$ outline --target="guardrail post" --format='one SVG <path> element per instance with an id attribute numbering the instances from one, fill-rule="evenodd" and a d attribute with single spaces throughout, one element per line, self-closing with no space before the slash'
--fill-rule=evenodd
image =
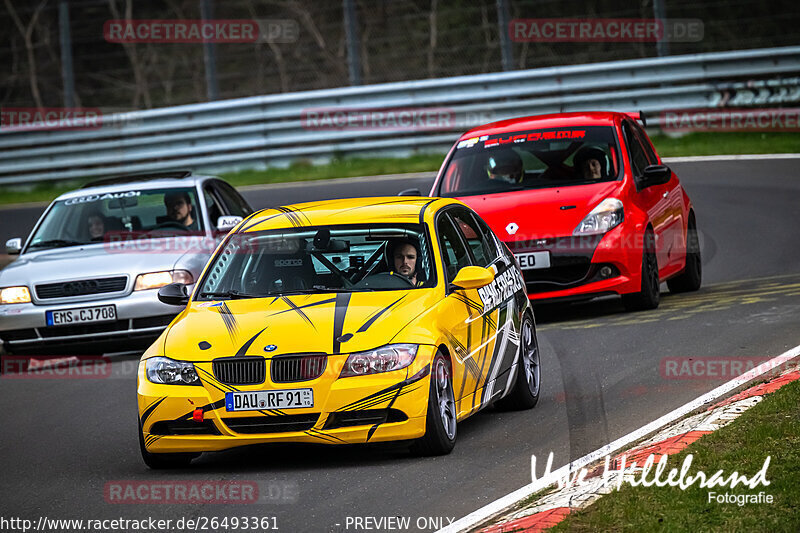
<path id="1" fill-rule="evenodd" d="M 653 8 L 654 12 L 654 18 L 664 24 L 666 20 L 664 0 L 654 0 Z M 669 43 L 666 35 L 656 42 L 657 55 L 661 57 L 669 55 Z"/>
<path id="2" fill-rule="evenodd" d="M 514 70 L 514 66 L 513 51 L 509 33 L 510 18 L 508 4 L 507 0 L 497 0 L 496 4 L 498 23 L 499 37 L 499 41 L 501 45 L 502 62 L 503 70 L 506 71 Z"/>
<path id="3" fill-rule="evenodd" d="M 219 99 L 219 93 L 216 68 L 215 42 L 203 42 L 205 71 L 206 77 L 207 95 L 208 101 L 213 101 Z M 203 21 L 213 19 L 213 9 L 212 0 L 201 0 L 201 17 Z"/>
<path id="4" fill-rule="evenodd" d="M 358 29 L 355 9 L 353 0 L 343 0 L 344 21 L 346 36 L 349 73 L 350 84 L 354 86 L 362 83 L 361 79 L 360 44 L 360 37 Z"/>

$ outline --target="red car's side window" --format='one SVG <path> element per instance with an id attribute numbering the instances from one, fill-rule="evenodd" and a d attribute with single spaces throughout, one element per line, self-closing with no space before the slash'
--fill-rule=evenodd
<path id="1" fill-rule="evenodd" d="M 643 171 L 648 165 L 648 161 L 643 148 L 635 134 L 631 124 L 627 122 L 623 122 L 623 129 L 634 176 L 638 178 L 643 175 Z"/>
<path id="2" fill-rule="evenodd" d="M 653 149 L 648 137 L 647 137 L 646 133 L 639 125 L 634 123 L 634 130 L 637 137 L 642 147 L 650 165 L 655 165 L 659 164 L 658 158 Z"/>

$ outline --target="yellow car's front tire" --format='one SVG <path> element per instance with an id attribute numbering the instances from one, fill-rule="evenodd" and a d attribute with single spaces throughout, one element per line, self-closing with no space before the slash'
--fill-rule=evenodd
<path id="1" fill-rule="evenodd" d="M 175 469 L 188 467 L 193 459 L 200 456 L 200 453 L 165 453 L 155 454 L 150 452 L 146 449 L 141 422 L 140 421 L 138 430 L 140 450 L 144 462 L 150 469 Z"/>
<path id="2" fill-rule="evenodd" d="M 426 434 L 414 443 L 412 451 L 418 454 L 428 456 L 449 454 L 455 445 L 457 433 L 456 407 L 452 382 L 451 366 L 448 359 L 438 350 L 431 364 L 429 398 L 426 419 Z"/>

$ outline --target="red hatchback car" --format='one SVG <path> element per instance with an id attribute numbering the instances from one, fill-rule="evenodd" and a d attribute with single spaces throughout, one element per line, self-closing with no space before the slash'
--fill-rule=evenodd
<path id="1" fill-rule="evenodd" d="M 452 146 L 429 195 L 458 198 L 478 212 L 513 252 L 521 264 L 530 300 L 583 299 L 618 293 L 628 309 L 649 309 L 659 306 L 659 285 L 665 280 L 671 292 L 695 291 L 701 285 L 701 261 L 694 207 L 675 174 L 660 159 L 643 128 L 636 122 L 641 116 L 614 112 L 584 112 L 527 117 L 488 124 L 468 131 Z"/>

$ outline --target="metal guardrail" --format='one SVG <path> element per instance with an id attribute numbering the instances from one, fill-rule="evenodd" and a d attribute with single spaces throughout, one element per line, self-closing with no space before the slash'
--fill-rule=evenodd
<path id="1" fill-rule="evenodd" d="M 0 131 L 0 184 L 32 183 L 37 181 L 98 177 L 121 173 L 190 168 L 219 171 L 287 164 L 296 158 L 323 159 L 338 154 L 402 155 L 420 151 L 447 150 L 461 132 L 481 123 L 515 117 L 555 112 L 590 110 L 644 111 L 658 122 L 657 114 L 664 110 L 715 108 L 725 103 L 722 93 L 751 80 L 772 76 L 800 74 L 800 46 L 643 59 L 311 91 L 253 97 L 109 115 L 98 129 L 35 131 Z M 323 108 L 363 109 L 446 108 L 454 119 L 435 131 L 342 129 L 338 130 L 307 129 L 301 118 L 304 110 Z M 799 92 L 783 97 L 796 103 L 800 98 Z M 776 98 L 763 107 L 786 103 Z"/>

